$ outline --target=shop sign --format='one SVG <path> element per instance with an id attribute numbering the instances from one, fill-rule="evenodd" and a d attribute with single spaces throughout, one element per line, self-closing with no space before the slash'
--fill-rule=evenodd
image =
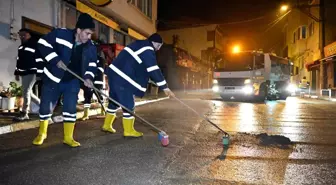
<path id="1" fill-rule="evenodd" d="M 336 42 L 334 42 L 330 44 L 325 47 L 324 48 L 325 57 L 330 57 L 328 56 L 335 55 L 336 53 Z"/>
<path id="2" fill-rule="evenodd" d="M 119 25 L 118 24 L 107 17 L 96 11 L 91 8 L 78 0 L 76 2 L 76 9 L 81 12 L 84 13 L 86 13 L 93 17 L 93 18 L 106 25 L 116 30 L 120 31 Z"/>

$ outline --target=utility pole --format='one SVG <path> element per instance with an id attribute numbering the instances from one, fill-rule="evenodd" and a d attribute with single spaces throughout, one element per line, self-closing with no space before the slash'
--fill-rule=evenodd
<path id="1" fill-rule="evenodd" d="M 320 36 L 319 42 L 320 44 L 320 50 L 322 60 L 324 58 L 325 58 L 324 48 L 325 46 L 325 9 L 324 0 L 320 0 L 319 6 L 320 22 L 319 26 Z M 327 77 L 326 70 L 324 67 L 323 61 L 321 61 L 320 64 L 320 90 L 326 88 Z"/>

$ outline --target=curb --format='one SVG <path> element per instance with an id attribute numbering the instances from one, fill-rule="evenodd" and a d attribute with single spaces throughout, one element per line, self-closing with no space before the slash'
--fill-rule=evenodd
<path id="1" fill-rule="evenodd" d="M 327 101 L 336 102 L 336 98 L 332 98 L 322 97 L 314 95 L 310 96 L 311 95 L 306 95 L 303 97 L 307 98 L 316 99 L 323 100 Z"/>
<path id="2" fill-rule="evenodd" d="M 19 131 L 24 130 L 35 128 L 39 127 L 39 121 L 37 120 L 33 120 L 35 121 L 30 121 L 15 123 L 13 124 L 0 127 L 0 135 Z M 164 100 L 169 99 L 169 97 L 164 97 L 166 98 L 161 98 L 150 100 L 146 100 L 135 102 L 135 106 L 139 106 L 144 105 L 150 103 L 156 102 Z M 52 117 L 52 120 L 48 123 L 51 124 L 58 123 L 63 121 L 63 117 L 61 116 L 54 116 L 56 117 Z M 89 115 L 92 116 L 98 115 L 101 113 L 101 109 L 99 108 L 95 108 L 97 109 L 90 109 Z M 81 118 L 83 116 L 84 112 L 82 111 L 78 112 L 77 113 L 77 118 Z"/>

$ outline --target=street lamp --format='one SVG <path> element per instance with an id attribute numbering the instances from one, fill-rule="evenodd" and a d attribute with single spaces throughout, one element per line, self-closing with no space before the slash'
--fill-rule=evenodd
<path id="1" fill-rule="evenodd" d="M 240 51 L 240 46 L 237 45 L 233 47 L 232 52 L 233 53 L 235 54 L 240 52 L 241 50 Z"/>
<path id="2" fill-rule="evenodd" d="M 281 11 L 286 12 L 288 9 L 289 8 L 288 5 L 282 5 L 280 9 Z"/>

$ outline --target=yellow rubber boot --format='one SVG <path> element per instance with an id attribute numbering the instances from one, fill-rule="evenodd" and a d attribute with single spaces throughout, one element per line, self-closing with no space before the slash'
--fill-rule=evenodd
<path id="1" fill-rule="evenodd" d="M 107 132 L 114 133 L 117 131 L 112 127 L 114 121 L 116 117 L 116 115 L 115 114 L 111 114 L 107 113 L 104 121 L 104 126 L 103 124 L 102 130 Z"/>
<path id="2" fill-rule="evenodd" d="M 134 129 L 134 124 L 135 118 L 129 119 L 127 119 L 123 118 L 123 122 L 124 134 L 125 137 L 139 137 L 143 136 L 143 133 L 139 132 Z"/>
<path id="3" fill-rule="evenodd" d="M 36 145 L 42 145 L 44 141 L 47 137 L 47 136 L 48 120 L 42 120 L 44 121 L 40 121 L 39 133 L 37 137 L 33 140 L 33 144 Z"/>
<path id="4" fill-rule="evenodd" d="M 82 118 L 80 119 L 83 121 L 90 119 L 89 118 L 89 112 L 90 108 L 86 107 L 88 108 L 84 108 L 84 114 Z"/>
<path id="5" fill-rule="evenodd" d="M 63 143 L 69 145 L 71 147 L 76 147 L 80 146 L 80 143 L 76 141 L 73 139 L 73 135 L 75 124 L 75 123 L 64 122 L 63 127 L 64 125 L 64 136 Z"/>

